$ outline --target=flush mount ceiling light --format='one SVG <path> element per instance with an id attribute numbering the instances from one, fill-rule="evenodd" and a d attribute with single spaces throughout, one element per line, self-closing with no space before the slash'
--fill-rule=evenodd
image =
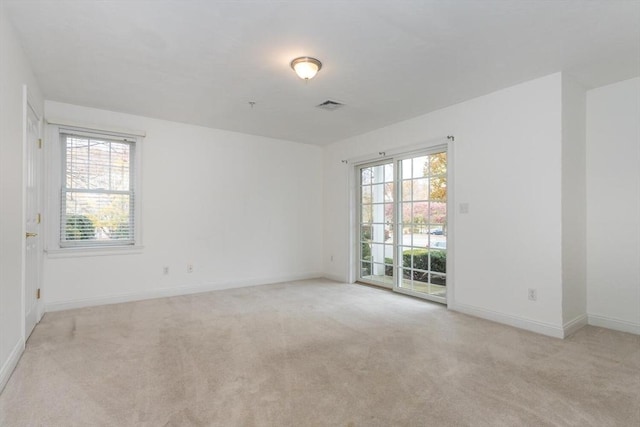
<path id="1" fill-rule="evenodd" d="M 322 67 L 322 63 L 318 60 L 314 58 L 308 57 L 301 57 L 291 60 L 291 67 L 302 80 L 309 80 L 314 77 L 317 73 Z"/>

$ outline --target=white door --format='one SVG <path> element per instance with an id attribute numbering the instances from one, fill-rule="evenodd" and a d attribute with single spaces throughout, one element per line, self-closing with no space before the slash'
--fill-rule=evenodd
<path id="1" fill-rule="evenodd" d="M 40 131 L 40 119 L 27 100 L 25 111 L 26 174 L 25 178 L 26 192 L 26 221 L 25 284 L 24 294 L 25 308 L 25 340 L 29 337 L 41 315 L 39 306 L 42 251 L 41 242 L 41 187 L 42 161 Z"/>

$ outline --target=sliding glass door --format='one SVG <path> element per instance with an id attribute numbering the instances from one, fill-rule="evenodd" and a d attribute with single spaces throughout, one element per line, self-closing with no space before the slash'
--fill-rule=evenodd
<path id="1" fill-rule="evenodd" d="M 358 167 L 359 187 L 359 281 L 392 288 L 396 291 L 446 303 L 447 218 L 447 157 L 445 148 L 438 150 L 391 159 L 384 162 L 364 165 Z"/>
<path id="2" fill-rule="evenodd" d="M 359 187 L 360 247 L 359 253 L 360 267 L 359 279 L 368 283 L 390 287 L 394 286 L 394 214 L 395 178 L 393 161 L 364 166 L 359 169 L 360 183 Z"/>

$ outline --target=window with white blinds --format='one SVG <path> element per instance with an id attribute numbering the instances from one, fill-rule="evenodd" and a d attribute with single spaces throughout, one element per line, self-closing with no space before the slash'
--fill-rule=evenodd
<path id="1" fill-rule="evenodd" d="M 135 137 L 129 138 L 60 129 L 62 153 L 63 171 L 60 201 L 60 247 L 107 246 L 135 245 L 135 212 Z"/>

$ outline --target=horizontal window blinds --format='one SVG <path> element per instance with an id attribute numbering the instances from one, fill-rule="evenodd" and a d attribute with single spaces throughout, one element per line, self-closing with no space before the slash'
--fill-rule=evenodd
<path id="1" fill-rule="evenodd" d="M 135 139 L 104 137 L 83 132 L 61 132 L 63 171 L 61 194 L 60 231 L 60 247 L 117 245 L 133 245 L 135 241 L 135 215 L 134 172 Z"/>

